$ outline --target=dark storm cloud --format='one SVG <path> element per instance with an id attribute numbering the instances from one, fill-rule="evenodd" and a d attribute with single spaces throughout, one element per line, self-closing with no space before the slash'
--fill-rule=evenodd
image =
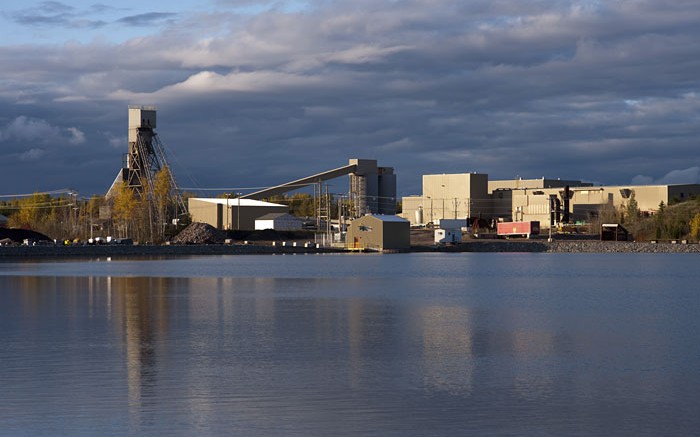
<path id="1" fill-rule="evenodd" d="M 578 178 L 607 183 L 629 183 L 634 180 L 699 182 L 700 96 L 700 9 L 691 1 L 646 1 L 606 2 L 584 1 L 353 1 L 320 2 L 301 13 L 288 13 L 275 9 L 254 16 L 222 11 L 173 16 L 167 14 L 132 17 L 131 24 L 178 20 L 157 35 L 130 40 L 120 45 L 68 45 L 48 48 L 0 47 L 0 129 L 20 115 L 32 114 L 65 131 L 73 126 L 85 134 L 85 142 L 58 159 L 69 161 L 81 152 L 90 163 L 80 177 L 87 186 L 109 185 L 120 162 L 118 141 L 126 135 L 126 104 L 158 104 L 158 133 L 180 164 L 182 185 L 221 186 L 267 186 L 340 165 L 352 157 L 374 158 L 397 170 L 401 192 L 420 192 L 420 174 L 473 171 L 489 173 L 491 178 L 542 177 Z M 267 5 L 271 2 L 224 2 L 230 6 Z M 25 145 L 21 153 L 40 148 Z"/>
<path id="2" fill-rule="evenodd" d="M 38 7 L 16 11 L 10 14 L 10 18 L 16 23 L 21 25 L 42 27 L 53 26 L 71 28 L 95 28 L 103 26 L 107 23 L 100 20 L 93 20 L 82 17 L 74 7 L 55 1 L 41 2 Z"/>
<path id="3" fill-rule="evenodd" d="M 177 14 L 172 13 L 153 12 L 147 13 L 129 16 L 121 18 L 116 22 L 132 26 L 141 26 L 158 25 L 171 20 L 177 16 Z"/>

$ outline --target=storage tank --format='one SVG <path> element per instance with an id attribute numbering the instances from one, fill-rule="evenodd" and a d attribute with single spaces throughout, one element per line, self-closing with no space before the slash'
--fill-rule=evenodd
<path id="1" fill-rule="evenodd" d="M 423 224 L 423 210 L 422 206 L 419 206 L 417 210 L 415 212 L 415 223 L 418 224 Z"/>

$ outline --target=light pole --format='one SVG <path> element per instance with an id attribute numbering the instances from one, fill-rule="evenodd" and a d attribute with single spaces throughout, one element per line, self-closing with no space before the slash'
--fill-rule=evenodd
<path id="1" fill-rule="evenodd" d="M 430 220 L 431 226 L 433 223 L 433 201 L 431 196 L 426 196 L 429 200 L 430 198 Z"/>
<path id="2" fill-rule="evenodd" d="M 229 203 L 230 193 L 224 193 L 224 194 L 226 198 L 226 213 L 225 211 L 226 217 L 226 230 L 230 230 L 230 216 Z"/>
<path id="3" fill-rule="evenodd" d="M 236 193 L 237 195 L 237 230 L 240 230 L 240 201 L 241 193 Z"/>

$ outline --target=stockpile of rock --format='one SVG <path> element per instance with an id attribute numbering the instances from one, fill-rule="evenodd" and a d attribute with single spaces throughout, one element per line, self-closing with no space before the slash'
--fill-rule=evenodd
<path id="1" fill-rule="evenodd" d="M 175 237 L 173 238 L 172 243 L 179 244 L 223 244 L 227 236 L 226 232 L 219 230 L 208 224 L 204 223 L 193 223 L 188 226 Z"/>
<path id="2" fill-rule="evenodd" d="M 50 238 L 43 234 L 30 230 L 11 228 L 0 228 L 0 241 L 3 241 L 5 244 L 10 243 L 22 243 L 25 239 L 33 241 L 52 241 Z"/>

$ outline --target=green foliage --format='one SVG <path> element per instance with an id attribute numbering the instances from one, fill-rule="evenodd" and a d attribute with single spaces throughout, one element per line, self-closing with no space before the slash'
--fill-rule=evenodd
<path id="1" fill-rule="evenodd" d="M 635 194 L 633 191 L 625 208 L 625 212 L 626 222 L 632 224 L 636 223 L 637 219 L 639 218 L 640 212 L 638 205 L 638 203 L 635 198 Z"/>
<path id="2" fill-rule="evenodd" d="M 602 208 L 599 223 L 610 222 L 623 223 L 621 219 L 624 217 L 624 225 L 637 241 L 659 240 L 699 239 L 693 233 L 693 221 L 696 215 L 700 214 L 700 202 L 694 201 L 688 201 L 669 206 L 661 202 L 657 210 L 650 216 L 644 216 L 638 213 L 638 207 L 631 201 L 617 212 L 617 218 L 621 221 L 615 221 L 615 214 L 608 208 Z M 700 228 L 700 217 L 696 225 Z"/>

